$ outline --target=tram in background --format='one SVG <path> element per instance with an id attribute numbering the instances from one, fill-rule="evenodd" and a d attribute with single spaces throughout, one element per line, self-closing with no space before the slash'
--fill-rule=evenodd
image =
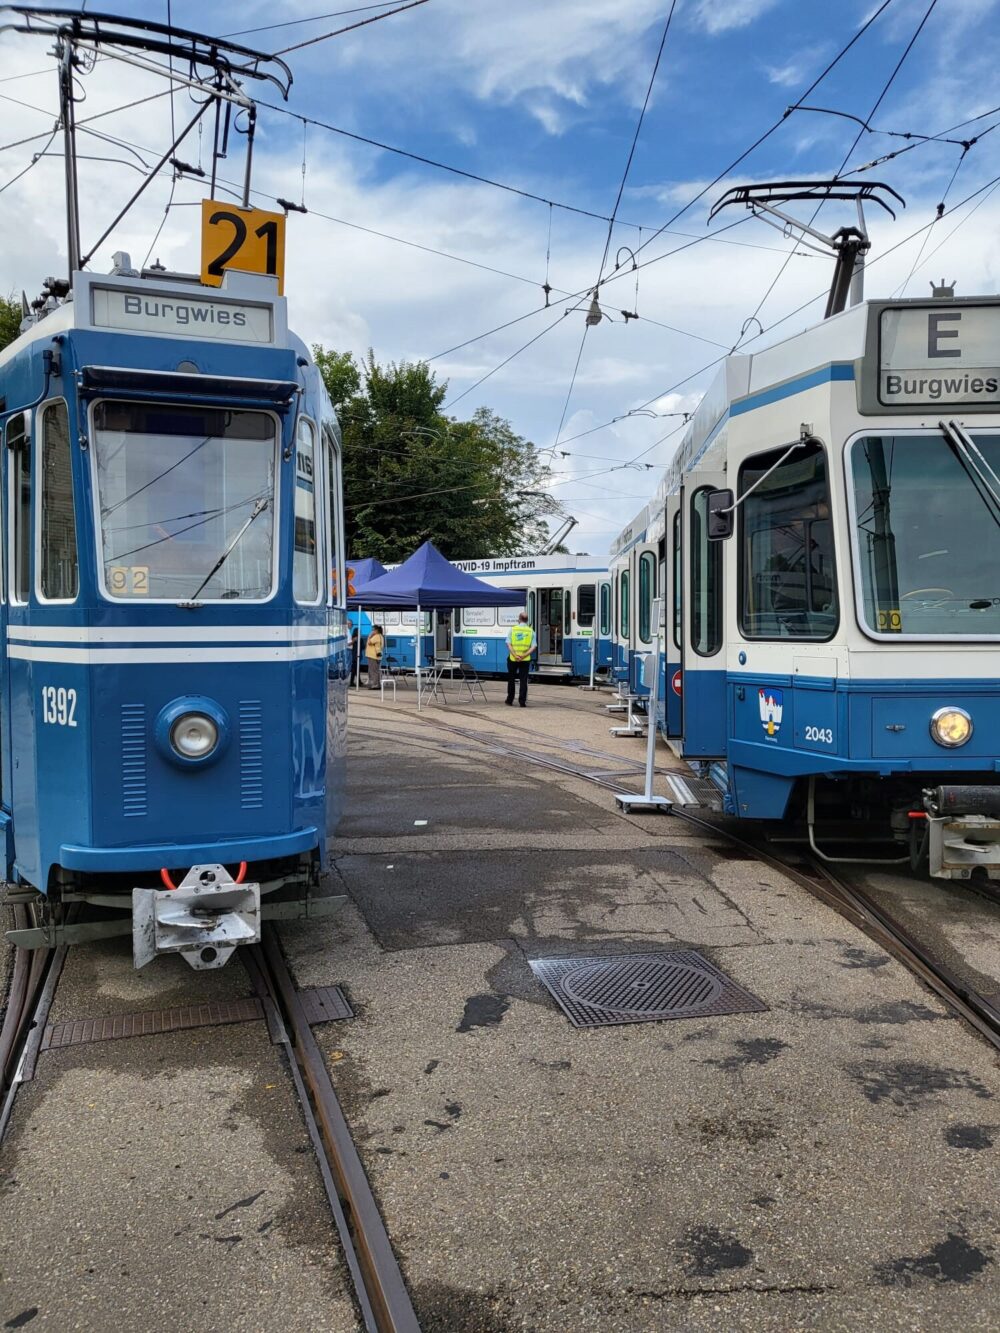
<path id="1" fill-rule="evenodd" d="M 606 565 L 589 557 L 576 555 L 544 555 L 456 561 L 457 567 L 495 586 L 526 588 L 526 611 L 537 638 L 537 656 L 532 669 L 536 677 L 569 680 L 590 679 L 592 670 L 605 674 L 611 667 L 611 592 Z M 482 674 L 505 674 L 507 669 L 506 639 L 510 626 L 517 622 L 519 609 L 467 608 L 453 612 L 450 627 L 436 644 L 439 655 L 451 653 Z"/>
<path id="2" fill-rule="evenodd" d="M 864 301 L 761 353 L 729 356 L 705 395 L 653 500 L 619 538 L 612 553 L 616 667 L 639 693 L 638 660 L 651 646 L 647 631 L 650 600 L 661 590 L 668 610 L 657 668 L 664 674 L 658 725 L 674 749 L 714 781 L 725 811 L 742 819 L 801 821 L 818 856 L 837 861 L 839 843 L 865 834 L 898 843 L 897 854 L 943 878 L 967 878 L 977 870 L 1000 879 L 1000 391 L 1000 299 L 953 299 L 950 290 L 929 300 Z"/>
<path id="3" fill-rule="evenodd" d="M 9 936 L 27 947 L 132 932 L 137 967 L 159 953 L 179 952 L 196 968 L 220 967 L 238 944 L 259 939 L 260 919 L 315 914 L 334 906 L 315 892 L 343 798 L 349 661 L 345 609 L 332 590 L 343 589 L 340 428 L 306 344 L 290 332 L 276 279 L 228 271 L 217 288 L 159 270 L 138 274 L 121 254 L 111 277 L 76 271 L 70 284 L 54 282 L 0 358 L 0 430 L 5 570 L 0 594 L 2 798 L 0 816 L 9 900 L 30 902 L 37 924 Z"/>

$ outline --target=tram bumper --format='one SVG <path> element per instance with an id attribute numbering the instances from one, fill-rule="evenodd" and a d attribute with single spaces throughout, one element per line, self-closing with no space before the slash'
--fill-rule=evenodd
<path id="1" fill-rule="evenodd" d="M 179 953 L 196 971 L 222 967 L 239 945 L 260 943 L 261 908 L 259 883 L 236 883 L 221 864 L 194 865 L 177 888 L 172 890 L 132 889 L 134 967 L 141 968 L 158 955 Z"/>
<path id="2" fill-rule="evenodd" d="M 974 870 L 981 869 L 989 879 L 1000 880 L 1000 786 L 965 786 L 947 785 L 923 791 L 928 828 L 928 868 L 932 877 L 961 880 L 970 878 Z"/>

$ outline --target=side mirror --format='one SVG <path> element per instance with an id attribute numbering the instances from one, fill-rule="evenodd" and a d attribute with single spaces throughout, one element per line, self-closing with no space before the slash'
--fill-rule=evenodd
<path id="1" fill-rule="evenodd" d="M 735 501 L 734 492 L 729 489 L 721 489 L 710 492 L 707 498 L 707 535 L 709 540 L 722 540 L 730 538 L 734 532 L 735 510 Z"/>

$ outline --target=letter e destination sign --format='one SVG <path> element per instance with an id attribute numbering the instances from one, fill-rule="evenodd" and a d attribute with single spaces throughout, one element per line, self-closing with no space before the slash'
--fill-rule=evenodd
<path id="1" fill-rule="evenodd" d="M 879 347 L 879 402 L 886 406 L 936 405 L 948 406 L 1000 404 L 1000 306 L 994 304 L 959 306 L 937 302 L 932 306 L 909 306 L 881 311 Z"/>

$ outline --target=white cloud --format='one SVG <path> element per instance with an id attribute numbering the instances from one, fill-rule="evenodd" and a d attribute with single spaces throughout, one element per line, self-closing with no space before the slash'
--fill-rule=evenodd
<path id="1" fill-rule="evenodd" d="M 727 31 L 747 27 L 768 11 L 778 4 L 780 0 L 695 0 L 693 15 L 696 22 L 711 36 Z"/>

